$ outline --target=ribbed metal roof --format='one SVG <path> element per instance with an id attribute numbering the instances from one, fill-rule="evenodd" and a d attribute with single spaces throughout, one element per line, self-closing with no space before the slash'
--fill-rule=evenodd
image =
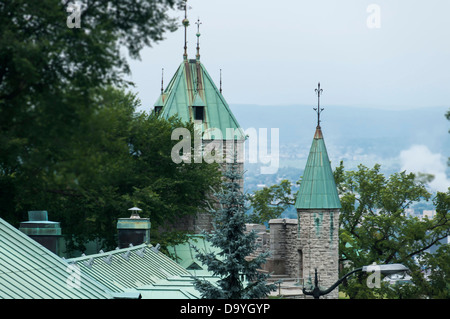
<path id="1" fill-rule="evenodd" d="M 135 246 L 86 256 L 69 259 L 80 267 L 82 273 L 85 273 L 107 287 L 114 292 L 128 291 L 141 286 L 149 285 L 153 285 L 162 280 L 176 276 L 191 275 L 188 271 L 162 253 L 155 251 L 152 245 L 147 244 L 143 244 Z"/>
<path id="2" fill-rule="evenodd" d="M 75 274 L 66 261 L 53 253 L 49 250 L 8 223 L 0 218 L 0 299 L 108 299 L 112 298 L 106 287 L 81 273 L 79 283 L 76 287 L 68 284 Z"/>
<path id="3" fill-rule="evenodd" d="M 185 122 L 194 122 L 193 106 L 204 106 L 205 118 L 201 127 L 203 133 L 209 128 L 219 129 L 222 133 L 224 140 L 233 139 L 241 140 L 245 139 L 244 134 L 223 96 L 219 91 L 203 65 L 200 61 L 192 60 L 187 60 L 181 63 L 181 64 L 169 83 L 167 87 L 155 104 L 155 106 L 162 104 L 163 108 L 159 114 L 164 118 L 168 118 L 175 115 L 179 117 Z M 237 136 L 226 136 L 227 128 L 235 130 Z M 208 139 L 208 137 L 204 135 L 204 139 Z"/>
<path id="4" fill-rule="evenodd" d="M 208 267 L 202 263 L 199 259 L 196 258 L 197 252 L 192 246 L 194 246 L 202 253 L 206 253 L 215 252 L 217 257 L 217 253 L 221 251 L 216 247 L 212 246 L 210 242 L 206 240 L 204 236 L 200 234 L 189 236 L 189 240 L 187 242 L 183 243 L 173 246 L 167 247 L 170 253 L 175 256 L 176 262 L 186 269 L 195 276 L 207 277 L 213 275 L 208 271 Z"/>
<path id="5" fill-rule="evenodd" d="M 316 130 L 300 186 L 295 205 L 295 208 L 302 209 L 340 209 L 341 205 L 338 194 L 334 178 L 320 126 L 318 126 Z"/>

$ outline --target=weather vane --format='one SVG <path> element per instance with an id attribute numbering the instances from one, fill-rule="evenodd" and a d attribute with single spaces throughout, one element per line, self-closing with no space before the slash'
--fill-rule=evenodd
<path id="1" fill-rule="evenodd" d="M 318 84 L 318 88 L 315 89 L 315 91 L 318 97 L 318 107 L 316 108 L 312 108 L 317 112 L 318 118 L 317 127 L 320 127 L 320 113 L 325 109 L 321 108 L 320 107 L 320 95 L 321 95 L 323 91 L 324 90 L 320 88 L 320 81 Z"/>
<path id="2" fill-rule="evenodd" d="M 196 33 L 197 39 L 197 53 L 196 57 L 198 61 L 200 57 L 199 49 L 200 51 L 199 44 L 199 40 L 200 34 L 199 27 L 200 29 L 200 24 L 203 24 L 200 21 L 199 17 L 196 23 L 195 21 L 195 24 L 197 24 L 197 35 Z"/>

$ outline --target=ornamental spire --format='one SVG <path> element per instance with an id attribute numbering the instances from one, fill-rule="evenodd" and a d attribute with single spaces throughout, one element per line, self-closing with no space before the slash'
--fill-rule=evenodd
<path id="1" fill-rule="evenodd" d="M 183 56 L 184 60 L 187 60 L 187 28 L 189 25 L 189 21 L 187 18 L 187 0 L 185 0 L 184 9 L 185 13 L 185 17 L 182 22 L 183 25 L 185 30 L 184 39 L 184 52 Z"/>
<path id="2" fill-rule="evenodd" d="M 325 109 L 321 108 L 320 107 L 320 95 L 321 95 L 323 91 L 324 90 L 320 88 L 320 81 L 318 84 L 318 88 L 315 89 L 315 91 L 318 97 L 318 106 L 317 108 L 313 108 L 317 113 L 317 128 L 321 129 L 320 128 L 320 113 Z"/>
<path id="3" fill-rule="evenodd" d="M 199 17 L 197 21 L 195 24 L 197 24 L 197 35 L 196 33 L 197 39 L 197 51 L 196 58 L 198 62 L 200 59 L 200 55 L 199 50 L 200 52 L 199 42 L 199 38 L 201 34 L 200 33 L 199 28 L 201 23 Z"/>

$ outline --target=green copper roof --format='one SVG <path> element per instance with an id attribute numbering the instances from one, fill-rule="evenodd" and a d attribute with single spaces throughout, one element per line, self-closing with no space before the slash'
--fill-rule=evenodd
<path id="1" fill-rule="evenodd" d="M 244 134 L 223 96 L 217 88 L 203 65 L 200 61 L 192 60 L 185 60 L 181 64 L 161 96 L 163 107 L 159 115 L 166 118 L 173 116 L 178 116 L 185 122 L 194 122 L 194 117 L 193 106 L 205 106 L 204 112 L 205 118 L 201 126 L 203 132 L 210 128 L 215 128 L 220 130 L 225 140 L 232 139 L 236 139 L 241 140 L 245 139 Z M 235 134 L 231 137 L 226 134 L 228 128 L 233 129 Z M 157 103 L 161 103 L 158 99 Z"/>
<path id="2" fill-rule="evenodd" d="M 310 151 L 300 187 L 295 204 L 295 208 L 300 209 L 339 209 L 341 206 L 333 174 L 322 134 L 320 127 L 317 127 L 316 131 Z"/>
<path id="3" fill-rule="evenodd" d="M 164 254 L 155 250 L 153 246 L 149 244 L 143 244 L 135 246 L 106 252 L 102 251 L 97 254 L 70 259 L 71 262 L 75 262 L 80 268 L 81 272 L 93 278 L 108 288 L 113 292 L 119 292 L 134 291 L 137 287 L 156 284 L 159 281 L 172 277 L 183 276 L 183 275 L 190 276 L 189 272 Z"/>
<path id="4" fill-rule="evenodd" d="M 202 253 L 206 253 L 213 252 L 218 253 L 219 249 L 213 246 L 210 242 L 206 240 L 205 236 L 200 234 L 195 235 L 191 235 L 188 241 L 174 246 L 169 246 L 168 249 L 169 253 L 173 255 L 176 262 L 191 273 L 196 276 L 206 276 L 211 275 L 208 270 L 206 265 L 203 264 L 200 260 L 196 258 L 197 253 L 192 246 L 197 247 Z"/>
<path id="5" fill-rule="evenodd" d="M 199 291 L 194 287 L 194 277 L 191 275 L 187 276 L 171 277 L 170 278 L 159 280 L 155 284 L 146 286 L 142 286 L 135 288 L 141 295 L 143 299 L 200 299 L 201 295 Z M 205 276 L 196 276 L 197 278 L 202 280 L 206 280 L 212 283 L 216 283 L 220 279 L 219 277 Z"/>
<path id="6" fill-rule="evenodd" d="M 106 287 L 82 273 L 77 277 L 76 270 L 69 267 L 69 263 L 46 248 L 2 219 L 0 217 L 0 299 L 110 299 L 115 297 L 107 290 Z"/>
<path id="7" fill-rule="evenodd" d="M 205 102 L 202 99 L 198 93 L 195 96 L 195 98 L 192 106 L 205 106 Z"/>

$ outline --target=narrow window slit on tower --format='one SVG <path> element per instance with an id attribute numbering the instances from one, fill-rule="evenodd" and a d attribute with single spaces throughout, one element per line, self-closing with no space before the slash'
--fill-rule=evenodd
<path id="1" fill-rule="evenodd" d="M 194 118 L 195 120 L 199 120 L 203 121 L 204 119 L 204 107 L 202 106 L 195 106 L 194 109 Z"/>

